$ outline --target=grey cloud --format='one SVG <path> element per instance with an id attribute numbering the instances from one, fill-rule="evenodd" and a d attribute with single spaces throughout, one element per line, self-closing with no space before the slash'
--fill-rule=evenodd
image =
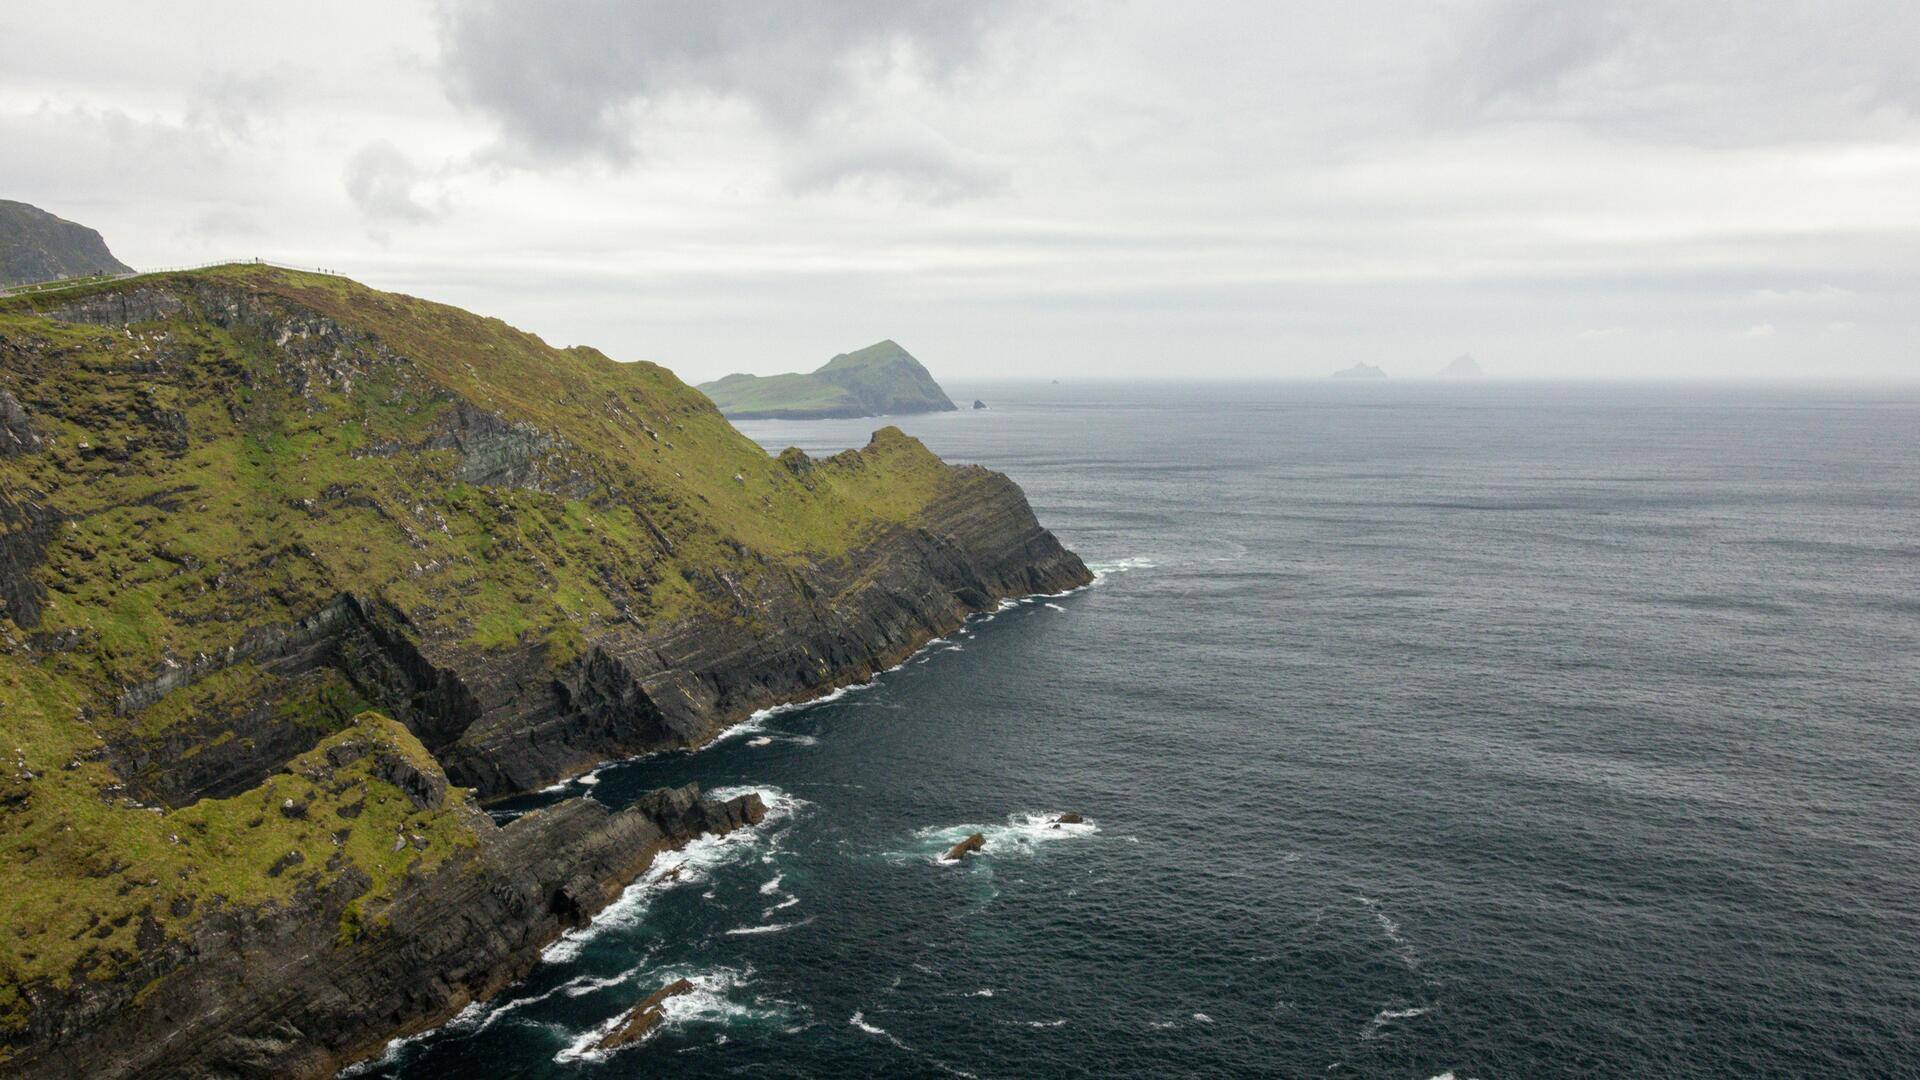
<path id="1" fill-rule="evenodd" d="M 1478 104 L 1508 99 L 1533 99 L 1553 93 L 1575 74 L 1601 61 L 1628 40 L 1629 24 L 1622 10 L 1597 3 L 1566 3 L 1559 0 L 1515 0 L 1497 5 L 1487 16 L 1465 50 L 1460 67 L 1467 92 Z"/>
<path id="2" fill-rule="evenodd" d="M 890 196 L 908 201 L 941 205 L 1005 191 L 1010 183 L 1006 173 L 986 163 L 973 161 L 935 144 L 904 142 L 875 142 L 810 157 L 787 174 L 788 187 L 797 193 L 855 189 L 870 195 Z"/>
<path id="3" fill-rule="evenodd" d="M 777 126 L 800 128 L 852 90 L 862 67 L 882 71 L 906 69 L 943 79 L 978 55 L 982 37 L 1007 6 L 1000 1 L 955 4 L 926 0 L 796 0 L 779 4 L 714 3 L 709 0 L 541 0 L 537 2 L 477 1 L 442 5 L 439 19 L 446 89 L 453 100 L 491 116 L 501 132 L 503 155 L 521 161 L 564 163 L 593 160 L 625 165 L 637 151 L 635 127 L 645 108 L 679 97 L 740 101 Z"/>
<path id="4" fill-rule="evenodd" d="M 362 146 L 348 161 L 344 175 L 344 184 L 349 197 L 367 219 L 375 224 L 415 224 L 432 219 L 437 214 L 419 199 L 416 192 L 425 178 L 425 173 L 392 143 L 386 140 L 376 140 Z"/>
<path id="5" fill-rule="evenodd" d="M 245 140 L 253 135 L 262 119 L 278 114 L 284 106 L 289 89 L 287 81 L 277 74 L 268 72 L 245 74 L 226 72 L 203 79 L 194 91 L 185 118 L 186 125 L 210 131 L 232 140 Z"/>
<path id="6" fill-rule="evenodd" d="M 1648 0 L 1566 3 L 1555 0 L 1499 0 L 1464 19 L 1429 88 L 1437 101 L 1456 110 L 1455 122 L 1551 121 L 1652 140 L 1700 145 L 1754 145 L 1784 139 L 1829 139 L 1872 124 L 1871 105 L 1891 106 L 1912 117 L 1920 108 L 1914 41 L 1920 40 L 1920 4 L 1780 0 L 1732 5 L 1676 4 Z"/>

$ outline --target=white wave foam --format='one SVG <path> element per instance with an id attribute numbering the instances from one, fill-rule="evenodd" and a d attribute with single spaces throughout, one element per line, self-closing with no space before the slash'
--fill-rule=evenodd
<path id="1" fill-rule="evenodd" d="M 887 853 L 893 857 L 930 861 L 943 866 L 963 866 L 967 860 L 949 861 L 942 857 L 957 843 L 976 833 L 983 837 L 985 843 L 978 854 L 1003 857 L 1032 855 L 1041 843 L 1069 839 L 1087 838 L 1100 832 L 1098 824 L 1090 820 L 1077 824 L 1057 824 L 1060 812 L 1013 814 L 1002 824 L 967 823 L 951 826 L 922 828 L 913 834 L 917 843 L 914 851 Z"/>
<path id="2" fill-rule="evenodd" d="M 713 746 L 742 736 L 765 734 L 765 723 L 775 717 L 837 700 L 851 693 L 877 686 L 877 679 L 871 679 L 865 682 L 846 685 L 812 698 L 768 707 L 755 711 L 741 721 L 725 729 L 713 737 L 705 746 Z M 762 745 L 756 742 L 749 745 Z"/>
<path id="3" fill-rule="evenodd" d="M 1097 584 L 1114 575 L 1137 569 L 1152 569 L 1158 565 L 1152 560 L 1144 557 L 1129 557 L 1116 560 L 1090 563 L 1087 566 Z"/>
<path id="4" fill-rule="evenodd" d="M 778 892 L 784 877 L 782 873 L 776 873 L 771 879 L 764 883 L 758 888 L 761 894 L 770 896 Z"/>
<path id="5" fill-rule="evenodd" d="M 709 971 L 693 972 L 669 968 L 653 973 L 647 981 L 665 985 L 684 977 L 693 986 L 690 990 L 664 999 L 660 1004 L 662 1022 L 643 1041 L 649 1041 L 661 1031 L 682 1029 L 694 1023 L 728 1024 L 736 1020 L 775 1018 L 782 1016 L 779 1012 L 734 1002 L 729 995 L 747 984 L 752 969 L 740 970 L 717 968 Z M 606 1021 L 584 1032 L 574 1033 L 568 1044 L 555 1055 L 554 1062 L 563 1064 L 575 1061 L 601 1062 L 613 1052 L 596 1049 L 596 1044 L 624 1023 L 631 1008 L 622 1010 Z"/>
<path id="6" fill-rule="evenodd" d="M 1368 1027 L 1362 1034 L 1362 1038 L 1369 1039 L 1375 1038 L 1385 1026 L 1393 1022 L 1418 1017 L 1429 1012 L 1431 1007 L 1409 1007 L 1397 1009 L 1383 1009 L 1373 1017 Z"/>
<path id="7" fill-rule="evenodd" d="M 994 991 L 990 988 L 983 988 L 972 992 L 969 996 L 989 998 L 994 997 Z"/>
<path id="8" fill-rule="evenodd" d="M 863 1011 L 857 1011 L 849 1018 L 849 1024 L 869 1034 L 884 1036 L 889 1035 L 884 1029 L 866 1022 Z"/>
<path id="9" fill-rule="evenodd" d="M 1050 1021 L 1024 1021 L 1026 1026 L 1034 1028 L 1057 1028 L 1063 1026 L 1067 1023 L 1067 1019 L 1062 1018 Z"/>
<path id="10" fill-rule="evenodd" d="M 796 922 L 786 923 L 765 924 L 735 928 L 724 932 L 729 936 L 736 936 L 755 935 L 779 932 L 808 924 L 815 920 L 810 917 Z"/>
<path id="11" fill-rule="evenodd" d="M 1192 1014 L 1192 1019 L 1197 1022 L 1211 1025 L 1214 1021 L 1209 1015 L 1202 1012 L 1196 1012 Z"/>
<path id="12" fill-rule="evenodd" d="M 584 927 L 569 931 L 542 952 L 542 962 L 556 963 L 574 960 L 590 941 L 611 929 L 633 927 L 647 914 L 654 896 L 670 887 L 707 881 L 715 868 L 728 863 L 752 849 L 776 825 L 792 818 L 806 802 L 770 786 L 740 786 L 712 789 L 707 795 L 722 802 L 751 792 L 760 796 L 768 811 L 760 824 L 725 834 L 698 838 L 679 849 L 658 854 L 646 872 Z"/>
<path id="13" fill-rule="evenodd" d="M 1064 612 L 1066 609 L 1062 606 L 1058 604 L 1050 602 L 1046 602 L 1043 606 L 1054 611 Z"/>
<path id="14" fill-rule="evenodd" d="M 763 910 L 763 919 L 771 917 L 774 913 L 801 903 L 801 898 L 797 896 L 789 896 L 788 898 Z"/>

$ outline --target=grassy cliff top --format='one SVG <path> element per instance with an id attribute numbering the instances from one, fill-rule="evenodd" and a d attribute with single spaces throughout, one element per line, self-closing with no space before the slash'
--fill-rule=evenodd
<path id="1" fill-rule="evenodd" d="M 736 374 L 699 386 L 725 414 L 738 418 L 775 417 L 789 418 L 844 417 L 954 410 L 955 406 L 920 362 L 894 341 L 886 340 L 853 352 L 837 355 L 812 373 L 763 376 Z"/>
<path id="2" fill-rule="evenodd" d="M 427 645 L 479 656 L 515 648 L 566 663 L 598 627 L 742 617 L 733 598 L 790 563 L 829 559 L 920 513 L 954 473 L 915 440 L 886 428 L 864 449 L 813 462 L 794 451 L 775 459 L 732 428 L 708 399 L 656 364 L 615 362 L 590 348 L 557 349 L 498 320 L 328 276 L 249 265 L 158 275 L 0 299 L 0 757 L 0 888 L 13 908 L 0 942 L 0 1031 L 26 1023 L 25 987 L 112 976 L 206 910 L 282 900 L 300 886 L 364 874 L 370 911 L 390 883 L 472 843 L 476 823 L 466 794 L 421 807 L 371 763 L 404 759 L 437 774 L 433 759 L 406 728 L 370 713 L 353 687 L 331 670 L 286 676 L 262 664 L 220 662 L 321 612 L 343 594 L 390 606 Z M 171 807 L 138 800 L 142 754 L 189 762 L 249 733 L 218 730 L 233 716 L 274 731 L 304 730 L 308 750 L 242 793 Z"/>

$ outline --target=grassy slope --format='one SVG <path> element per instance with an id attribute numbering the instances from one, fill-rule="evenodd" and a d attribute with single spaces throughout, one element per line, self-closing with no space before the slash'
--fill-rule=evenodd
<path id="1" fill-rule="evenodd" d="M 0 372 L 48 442 L 43 451 L 0 461 L 0 490 L 31 493 L 67 518 L 36 577 L 48 588 L 39 634 L 66 634 L 73 647 L 36 658 L 25 654 L 22 631 L 0 616 L 0 889 L 12 906 L 0 943 L 0 1027 L 22 1024 L 21 981 L 109 976 L 133 959 L 144 920 L 168 930 L 216 900 L 245 905 L 285 896 L 302 876 L 322 875 L 336 850 L 380 884 L 471 839 L 452 810 L 419 815 L 386 783 L 364 780 L 373 806 L 338 844 L 327 798 L 304 820 L 266 812 L 304 791 L 296 774 L 235 797 L 168 811 L 131 805 L 97 751 L 121 727 L 154 736 L 200 711 L 253 700 L 337 740 L 362 704 L 344 682 L 324 675 L 282 681 L 242 664 L 127 717 L 112 707 L 118 688 L 237 641 L 247 628 L 301 618 L 343 591 L 391 599 L 433 635 L 478 648 L 545 639 L 563 659 L 598 620 L 630 617 L 647 624 L 700 615 L 706 602 L 690 582 L 709 574 L 752 575 L 762 564 L 841 553 L 884 523 L 911 519 L 938 487 L 947 468 L 916 442 L 889 428 L 861 455 L 844 455 L 798 475 L 732 429 L 706 399 L 657 365 L 615 363 L 589 349 L 557 350 L 496 320 L 330 278 L 248 266 L 102 286 L 102 290 L 206 281 L 243 288 L 373 334 L 410 363 L 362 366 L 351 382 L 289 384 L 285 356 L 271 344 L 188 316 L 126 330 L 55 324 L 32 313 L 97 290 L 0 301 L 0 340 L 22 345 L 28 368 Z M 560 464 L 591 479 L 582 498 L 461 483 L 453 450 L 372 454 L 380 446 L 419 445 L 450 405 L 445 391 L 563 440 Z M 191 434 L 178 457 L 163 453 L 143 415 L 179 413 Z M 402 727 L 369 719 L 406 753 L 426 754 Z M 389 849 L 399 828 L 429 840 L 425 851 Z M 305 861 L 277 877 L 266 870 L 292 850 Z M 599 573 L 611 565 L 632 577 L 611 583 Z"/>

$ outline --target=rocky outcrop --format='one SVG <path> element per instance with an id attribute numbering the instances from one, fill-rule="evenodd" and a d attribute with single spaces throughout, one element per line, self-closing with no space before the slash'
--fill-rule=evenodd
<path id="1" fill-rule="evenodd" d="M 665 1019 L 664 1002 L 669 998 L 692 991 L 695 985 L 682 977 L 645 998 L 631 1010 L 622 1024 L 596 1044 L 600 1050 L 612 1050 L 644 1038 Z"/>
<path id="2" fill-rule="evenodd" d="M 974 833 L 954 845 L 950 849 L 942 858 L 946 861 L 959 861 L 967 856 L 983 849 L 985 845 L 985 839 L 982 833 Z"/>
<path id="3" fill-rule="evenodd" d="M 211 676 L 246 665 L 261 681 L 278 686 L 323 671 L 337 672 L 368 702 L 407 725 L 431 751 L 457 739 L 481 711 L 459 678 L 424 659 L 404 614 L 389 604 L 342 596 L 294 624 L 253 628 L 229 649 L 166 666 L 152 678 L 123 688 L 116 705 L 117 713 L 135 720 L 145 710 Z M 272 714 L 270 695 L 263 693 L 234 710 L 203 703 L 188 720 L 149 735 L 140 725 L 109 735 L 106 754 L 140 801 L 180 807 L 208 797 L 223 797 L 250 788 L 314 742 L 309 726 L 279 722 Z"/>
<path id="4" fill-rule="evenodd" d="M 537 788 L 606 760 L 667 748 L 698 745 L 758 709 L 805 698 L 867 679 L 904 659 L 928 641 L 952 631 L 971 613 L 990 610 L 1005 598 L 1070 590 L 1092 579 L 1082 562 L 1039 525 L 1019 488 L 1000 474 L 973 467 L 958 471 L 952 487 L 930 505 L 915 526 L 891 530 L 843 559 L 763 576 L 759 590 L 742 598 L 741 608 L 759 614 L 754 623 L 691 621 L 652 633 L 617 626 L 596 639 L 569 673 L 558 679 L 538 677 L 538 657 L 443 658 L 480 704 L 481 714 L 457 741 L 439 750 L 452 777 L 488 797 Z"/>
<path id="5" fill-rule="evenodd" d="M 118 327 L 166 319 L 185 309 L 185 301 L 172 291 L 154 288 L 128 288 L 101 292 L 58 304 L 46 312 L 49 316 L 63 322 Z"/>
<path id="6" fill-rule="evenodd" d="M 378 1051 L 390 1038 L 441 1024 L 469 1002 L 486 998 L 532 969 L 544 946 L 604 908 L 662 852 L 706 833 L 721 833 L 758 823 L 766 810 L 755 795 L 722 803 L 704 800 L 692 786 L 651 793 L 620 813 L 577 798 L 498 827 L 470 809 L 474 849 L 407 885 L 372 928 L 349 938 L 340 926 L 363 882 L 347 878 L 329 889 L 304 891 L 277 908 L 223 912 L 200 921 L 193 939 L 155 949 L 141 978 L 80 987 L 38 1005 L 26 1053 L 8 1063 L 9 1075 L 28 1077 L 220 1076 L 225 1077 L 323 1076 Z"/>
<path id="7" fill-rule="evenodd" d="M 33 428 L 27 413 L 10 392 L 0 388 L 0 457 L 30 452 L 40 448 L 41 443 Z"/>
<path id="8" fill-rule="evenodd" d="M 10 618 L 21 629 L 32 629 L 39 624 L 41 605 L 45 596 L 44 588 L 34 575 L 34 570 L 43 560 L 60 518 L 57 513 L 34 501 L 32 492 L 9 493 L 0 489 L 0 617 Z"/>

